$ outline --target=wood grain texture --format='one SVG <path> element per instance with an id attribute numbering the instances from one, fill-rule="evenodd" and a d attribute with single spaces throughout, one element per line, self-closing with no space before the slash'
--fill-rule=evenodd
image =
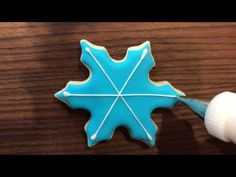
<path id="1" fill-rule="evenodd" d="M 190 97 L 211 99 L 214 95 L 227 90 L 236 92 L 236 23 L 0 23 L 0 154 L 236 154 L 236 145 L 222 142 L 208 135 L 202 121 L 183 105 L 178 104 L 171 110 L 164 109 L 153 111 L 153 121 L 159 126 L 159 132 L 156 138 L 157 146 L 149 147 L 141 142 L 131 139 L 126 129 L 122 128 L 117 129 L 111 141 L 100 143 L 92 148 L 88 148 L 83 127 L 89 118 L 89 112 L 82 110 L 72 110 L 54 98 L 54 93 L 63 88 L 69 80 L 85 80 L 89 73 L 79 60 L 81 53 L 79 43 L 80 39 L 86 39 L 98 45 L 106 46 L 112 57 L 119 59 L 123 58 L 128 47 L 140 44 L 147 40 L 151 41 L 153 55 L 157 61 L 157 67 L 152 69 L 150 76 L 155 81 L 169 80 L 177 88 L 183 91 Z"/>

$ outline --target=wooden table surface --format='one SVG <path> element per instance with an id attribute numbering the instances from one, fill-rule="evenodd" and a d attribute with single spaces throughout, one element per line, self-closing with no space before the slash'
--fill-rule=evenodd
<path id="1" fill-rule="evenodd" d="M 236 23 L 63 23 L 0 23 L 0 154 L 236 154 L 236 146 L 230 143 L 226 143 L 209 136 L 202 121 L 182 104 L 178 104 L 172 109 L 156 109 L 152 115 L 154 121 L 159 127 L 159 132 L 156 138 L 156 147 L 149 147 L 143 143 L 130 138 L 128 132 L 125 128 L 119 128 L 115 133 L 112 140 L 100 143 L 92 148 L 88 148 L 85 133 L 83 128 L 89 118 L 89 112 L 82 110 L 72 110 L 54 98 L 54 93 L 63 88 L 69 80 L 85 80 L 88 76 L 88 71 L 79 60 L 81 52 L 79 43 L 81 39 L 86 39 L 98 45 L 106 46 L 112 57 L 119 59 L 123 58 L 128 47 L 140 44 L 147 40 L 151 41 L 153 55 L 157 62 L 156 68 L 153 68 L 150 74 L 151 79 L 157 81 L 168 80 L 177 88 L 185 92 L 189 97 L 210 99 L 215 95 L 223 91 L 231 91 L 236 92 Z"/>

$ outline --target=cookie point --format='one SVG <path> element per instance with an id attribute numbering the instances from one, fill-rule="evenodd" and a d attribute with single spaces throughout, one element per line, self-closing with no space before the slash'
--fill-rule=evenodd
<path id="1" fill-rule="evenodd" d="M 82 39 L 81 41 L 80 39 L 80 44 L 85 43 L 89 42 L 88 41 L 84 39 Z"/>
<path id="2" fill-rule="evenodd" d="M 60 94 L 61 92 L 59 90 L 58 92 L 54 94 L 54 97 L 58 99 L 60 99 Z"/>
<path id="3" fill-rule="evenodd" d="M 85 41 L 85 39 L 81 39 L 80 42 L 81 43 Z"/>

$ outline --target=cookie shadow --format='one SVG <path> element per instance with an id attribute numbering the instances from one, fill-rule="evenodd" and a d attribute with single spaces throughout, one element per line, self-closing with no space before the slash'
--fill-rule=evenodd
<path id="1" fill-rule="evenodd" d="M 116 129 L 123 134 L 125 138 L 125 140 L 129 142 L 131 144 L 135 144 L 139 146 L 143 149 L 148 149 L 150 146 L 142 141 L 141 141 L 137 139 L 132 138 L 130 134 L 128 129 L 125 127 L 120 127 Z"/>
<path id="2" fill-rule="evenodd" d="M 185 120 L 180 120 L 171 110 L 167 109 L 159 109 L 154 112 L 155 113 L 160 113 L 162 116 L 162 120 L 160 128 L 159 133 L 157 136 L 156 144 L 156 148 L 158 149 L 159 154 L 198 154 L 199 152 L 199 143 L 195 140 L 194 133 L 194 132 L 189 122 Z"/>

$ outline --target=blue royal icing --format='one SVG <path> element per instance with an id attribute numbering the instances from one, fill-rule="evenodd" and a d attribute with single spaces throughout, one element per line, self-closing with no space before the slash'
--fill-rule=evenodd
<path id="1" fill-rule="evenodd" d="M 111 139 L 115 129 L 122 126 L 128 128 L 131 137 L 144 141 L 151 146 L 155 145 L 155 135 L 158 129 L 154 122 L 152 121 L 151 116 L 152 111 L 157 108 L 170 108 L 179 101 L 178 96 L 184 96 L 184 93 L 174 88 L 171 84 L 166 81 L 162 82 L 155 82 L 150 80 L 149 75 L 150 70 L 155 66 L 155 61 L 151 53 L 150 41 L 148 41 L 138 46 L 128 48 L 126 55 L 123 60 L 118 61 L 111 58 L 107 51 L 104 47 L 97 46 L 85 40 L 80 41 L 82 51 L 81 62 L 90 70 L 90 75 L 88 79 L 82 82 L 74 81 L 69 81 L 65 88 L 55 94 L 55 97 L 67 104 L 71 108 L 76 109 L 81 108 L 90 111 L 91 117 L 85 126 L 85 130 L 87 134 L 88 147 L 90 147 L 98 143 L 98 142 Z"/>

